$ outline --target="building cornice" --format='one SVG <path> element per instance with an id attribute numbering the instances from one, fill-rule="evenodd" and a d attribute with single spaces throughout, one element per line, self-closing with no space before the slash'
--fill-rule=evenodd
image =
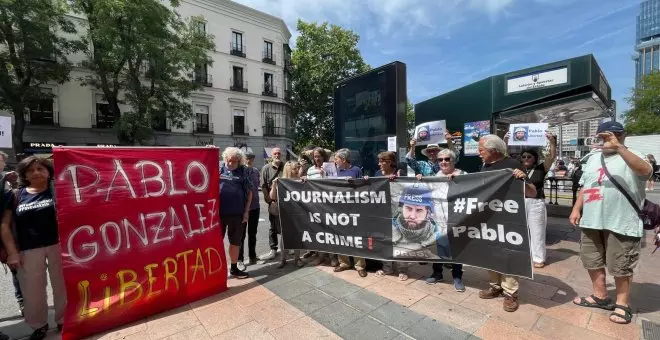
<path id="1" fill-rule="evenodd" d="M 255 24 L 267 29 L 275 31 L 283 35 L 283 40 L 288 43 L 291 37 L 291 33 L 285 23 L 282 19 L 229 0 L 183 0 L 183 2 L 196 6 L 217 12 L 223 15 L 229 16 L 254 25 Z"/>

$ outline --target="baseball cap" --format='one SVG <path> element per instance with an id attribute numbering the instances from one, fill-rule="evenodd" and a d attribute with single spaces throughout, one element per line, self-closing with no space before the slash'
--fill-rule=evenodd
<path id="1" fill-rule="evenodd" d="M 618 122 L 608 121 L 607 121 L 600 124 L 597 130 L 597 133 L 608 132 L 617 133 L 622 133 L 624 132 L 624 128 L 622 124 Z"/>
<path id="2" fill-rule="evenodd" d="M 250 150 L 246 150 L 248 151 L 245 151 L 244 156 L 245 154 L 246 158 L 254 158 L 255 156 L 254 152 Z"/>

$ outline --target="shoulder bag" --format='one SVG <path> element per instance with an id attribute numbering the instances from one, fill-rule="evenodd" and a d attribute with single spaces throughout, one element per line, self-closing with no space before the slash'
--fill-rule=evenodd
<path id="1" fill-rule="evenodd" d="M 615 180 L 611 175 L 608 170 L 605 163 L 604 155 L 601 155 L 601 164 L 605 174 L 613 185 L 622 193 L 629 203 L 635 210 L 643 223 L 643 228 L 646 230 L 653 230 L 655 226 L 660 224 L 660 206 L 646 199 L 644 201 L 643 208 L 641 209 L 622 185 Z"/>

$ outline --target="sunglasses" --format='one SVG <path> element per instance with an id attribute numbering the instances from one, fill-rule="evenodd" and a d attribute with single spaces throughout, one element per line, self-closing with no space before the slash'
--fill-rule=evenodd
<path id="1" fill-rule="evenodd" d="M 451 158 L 450 157 L 446 157 L 444 158 L 438 158 L 439 161 L 450 162 L 451 162 Z"/>
<path id="2" fill-rule="evenodd" d="M 521 159 L 530 159 L 535 158 L 531 155 L 523 155 L 522 154 Z"/>

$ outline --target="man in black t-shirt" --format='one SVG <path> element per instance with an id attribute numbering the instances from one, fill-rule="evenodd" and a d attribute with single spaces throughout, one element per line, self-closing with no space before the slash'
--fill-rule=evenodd
<path id="1" fill-rule="evenodd" d="M 524 180 L 527 176 L 520 161 L 507 157 L 507 145 L 502 139 L 495 135 L 487 135 L 481 137 L 479 141 L 478 148 L 479 155 L 483 161 L 483 167 L 481 172 L 505 169 L 512 169 L 514 177 Z M 517 310 L 519 306 L 518 301 L 519 278 L 490 271 L 490 288 L 480 291 L 479 297 L 483 299 L 492 299 L 504 295 L 504 300 L 503 307 L 506 312 L 513 312 Z M 536 197 L 536 189 L 533 184 L 525 183 L 525 195 L 528 197 Z"/>

